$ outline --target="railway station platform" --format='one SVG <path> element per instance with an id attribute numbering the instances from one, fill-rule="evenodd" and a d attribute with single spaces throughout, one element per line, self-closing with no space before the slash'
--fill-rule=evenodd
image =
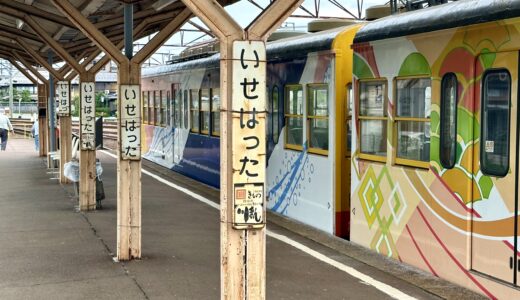
<path id="1" fill-rule="evenodd" d="M 218 299 L 220 295 L 219 269 L 220 265 L 218 191 L 150 163 L 143 162 L 142 187 L 142 247 L 143 259 L 123 263 L 114 260 L 116 248 L 116 161 L 113 153 L 103 150 L 97 152 L 104 170 L 102 178 L 106 195 L 102 210 L 86 213 L 76 212 L 77 201 L 72 184 L 61 185 L 50 179 L 44 159 L 37 156 L 31 139 L 9 139 L 7 151 L 0 153 L 0 299 Z M 478 299 L 479 295 L 425 273 L 384 258 L 370 251 L 278 216 L 268 214 L 266 299 L 437 299 L 441 298 Z"/>

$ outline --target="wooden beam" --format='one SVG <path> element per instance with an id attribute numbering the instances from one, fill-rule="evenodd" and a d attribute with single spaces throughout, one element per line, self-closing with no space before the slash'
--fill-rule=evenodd
<path id="1" fill-rule="evenodd" d="M 8 26 L 2 25 L 0 23 L 0 36 L 6 36 L 5 33 L 8 33 L 21 37 L 40 43 L 42 43 L 40 39 L 36 35 L 28 33 L 22 30 Z"/>
<path id="2" fill-rule="evenodd" d="M 43 58 L 29 45 L 21 38 L 17 38 L 15 41 L 21 46 L 25 49 L 25 51 L 31 55 L 38 63 L 50 72 L 53 76 L 59 80 L 63 80 L 63 76 L 56 70 Z"/>
<path id="3" fill-rule="evenodd" d="M 182 25 L 191 18 L 191 11 L 187 8 L 185 8 L 176 16 L 158 33 L 132 58 L 132 62 L 141 65 L 145 61 L 160 47 L 170 38 L 172 34 L 179 30 Z"/>
<path id="4" fill-rule="evenodd" d="M 96 74 L 109 62 L 111 58 L 107 55 L 105 54 L 102 59 L 101 59 L 94 65 L 89 69 L 89 72 L 94 72 L 92 73 Z M 146 21 L 142 21 L 139 25 L 135 27 L 133 34 L 134 34 L 134 38 L 141 35 L 145 30 L 148 25 L 148 21 L 144 20 Z M 117 49 L 122 49 L 124 45 L 124 40 L 120 40 L 116 45 Z"/>
<path id="5" fill-rule="evenodd" d="M 97 57 L 103 52 L 98 48 L 99 49 L 94 50 L 88 57 L 83 60 L 80 65 L 86 70 L 86 67 Z M 72 70 L 72 71 L 67 77 L 66 75 L 66 80 L 70 81 L 76 77 L 76 76 L 80 75 L 81 78 L 81 73 L 77 73 L 76 71 Z M 90 73 L 92 68 L 90 69 L 89 69 L 88 73 Z M 95 81 L 95 79 L 92 80 Z M 94 75 L 96 74 L 95 72 Z"/>
<path id="6" fill-rule="evenodd" d="M 90 39 L 95 43 L 106 53 L 111 56 L 113 60 L 119 64 L 129 61 L 114 45 L 106 36 L 102 33 L 67 0 L 51 0 L 52 3 L 79 29 Z"/>
<path id="7" fill-rule="evenodd" d="M 24 49 L 15 43 L 11 42 L 17 38 L 20 38 L 20 36 L 15 34 L 5 32 L 1 32 L 0 35 L 0 37 L 4 38 L 5 40 L 0 39 L 0 43 L 4 44 L 5 46 L 5 43 L 9 43 L 11 47 L 16 47 L 14 48 L 20 50 L 24 50 Z M 27 43 L 28 45 L 30 44 L 28 43 Z"/>
<path id="8" fill-rule="evenodd" d="M 29 72 L 25 70 L 25 69 L 21 67 L 17 64 L 15 62 L 13 59 L 8 59 L 9 62 L 14 66 L 27 78 L 34 84 L 38 84 L 38 82 L 33 76 L 29 74 Z"/>
<path id="9" fill-rule="evenodd" d="M 298 8 L 304 0 L 298 0 L 294 1 L 277 1 L 271 2 L 267 8 L 245 29 L 249 39 L 254 40 L 261 40 L 266 41 L 271 34 Z"/>
<path id="10" fill-rule="evenodd" d="M 14 50 L 21 52 L 28 61 L 33 62 L 37 64 L 37 63 L 29 54 L 25 53 L 25 49 L 12 41 L 12 40 L 8 42 L 1 40 L 0 41 L 0 48 L 5 50 L 9 52 L 9 51 Z"/>
<path id="11" fill-rule="evenodd" d="M 46 30 L 41 27 L 31 16 L 27 16 L 23 19 L 27 24 L 30 27 L 60 56 L 68 64 L 78 72 L 84 71 L 83 69 L 79 64 L 74 57 L 73 57 L 55 40 L 48 34 Z"/>
<path id="12" fill-rule="evenodd" d="M 54 14 L 44 10 L 37 8 L 33 6 L 20 3 L 16 1 L 10 0 L 0 0 L 0 11 L 17 17 L 23 20 L 23 15 L 32 15 L 54 23 L 55 23 L 72 28 L 75 28 L 73 24 L 67 19 L 62 16 Z M 11 14 L 14 13 L 15 15 Z"/>
<path id="13" fill-rule="evenodd" d="M 48 85 L 48 80 L 41 75 L 37 70 L 33 68 L 33 66 L 29 63 L 16 51 L 12 51 L 13 56 L 16 57 L 19 62 L 32 73 L 42 82 L 47 85 Z"/>
<path id="14" fill-rule="evenodd" d="M 216 0 L 182 0 L 185 5 L 209 27 L 212 32 L 214 32 L 221 41 L 227 39 L 238 39 L 243 38 L 243 34 L 244 32 L 242 28 L 224 9 Z"/>

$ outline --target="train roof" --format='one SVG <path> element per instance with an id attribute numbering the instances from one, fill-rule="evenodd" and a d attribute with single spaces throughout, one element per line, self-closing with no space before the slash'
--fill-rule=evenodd
<path id="1" fill-rule="evenodd" d="M 292 58 L 300 57 L 308 53 L 321 51 L 330 50 L 333 42 L 337 35 L 354 26 L 353 24 L 347 26 L 305 35 L 287 38 L 274 41 L 267 44 L 267 55 L 270 60 L 276 59 Z M 220 56 L 218 53 L 211 56 L 182 62 L 154 67 L 146 68 L 142 70 L 143 77 L 150 77 L 182 70 L 208 68 L 209 67 L 218 67 Z"/>
<path id="2" fill-rule="evenodd" d="M 410 35 L 427 32 L 475 24 L 488 22 L 520 16 L 520 0 L 462 0 L 458 1 L 401 14 L 390 16 L 368 23 L 359 30 L 354 39 L 354 43 L 358 43 Z"/>

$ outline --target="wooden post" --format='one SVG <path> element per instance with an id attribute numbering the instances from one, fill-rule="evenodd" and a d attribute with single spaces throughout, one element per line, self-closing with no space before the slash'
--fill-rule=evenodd
<path id="1" fill-rule="evenodd" d="M 71 85 L 71 81 L 60 81 L 57 83 L 56 96 L 60 103 L 58 113 L 59 122 L 60 154 L 60 163 L 59 167 L 60 173 L 60 183 L 65 184 L 71 182 L 64 176 L 64 167 L 65 163 L 70 162 L 72 158 L 72 125 L 70 113 L 71 91 L 70 92 Z"/>
<path id="2" fill-rule="evenodd" d="M 80 73 L 80 135 L 80 151 L 79 156 L 80 174 L 79 197 L 79 205 L 80 211 L 90 211 L 96 209 L 96 170 L 95 115 L 95 73 L 85 71 Z"/>
<path id="3" fill-rule="evenodd" d="M 48 95 L 47 84 L 38 84 L 38 111 L 39 133 L 39 156 L 46 156 L 47 154 L 48 127 L 47 118 L 47 103 Z"/>
<path id="4" fill-rule="evenodd" d="M 39 145 L 40 143 L 39 152 L 40 156 L 47 156 L 47 145 L 49 130 L 48 132 L 47 119 L 47 111 L 48 89 L 48 81 L 35 69 L 18 53 L 16 51 L 12 51 L 13 56 L 28 70 L 26 76 L 32 74 L 39 80 L 40 80 L 41 84 L 34 78 L 36 85 L 37 83 L 38 99 L 38 109 L 39 131 Z M 10 62 L 16 66 L 14 59 Z"/>
<path id="5" fill-rule="evenodd" d="M 122 130 L 125 125 L 122 119 L 122 105 L 118 105 L 118 144 L 120 148 L 117 167 L 118 172 L 117 189 L 117 256 L 119 260 L 128 260 L 141 257 L 141 160 L 130 160 L 122 158 Z M 140 65 L 128 63 L 119 64 L 118 76 L 119 94 L 119 103 L 121 103 L 121 85 L 140 85 Z"/>
<path id="6" fill-rule="evenodd" d="M 221 183 L 221 299 L 265 299 L 265 225 L 265 169 L 265 89 L 265 40 L 304 0 L 279 0 L 271 3 L 267 9 L 250 25 L 244 30 L 235 22 L 215 0 L 182 0 L 216 35 L 220 39 L 221 47 L 220 79 L 221 103 L 220 165 Z M 262 201 L 245 197 L 250 192 L 254 195 L 260 195 Z"/>
<path id="7" fill-rule="evenodd" d="M 122 99 L 125 93 L 121 92 L 124 87 L 126 91 L 136 91 L 132 88 L 138 87 L 135 97 L 140 98 L 140 66 L 145 59 L 158 49 L 167 38 L 181 27 L 190 15 L 188 10 L 182 11 L 177 15 L 142 49 L 132 58 L 124 56 L 119 49 L 119 45 L 115 45 L 72 5 L 66 0 L 51 0 L 54 5 L 85 35 L 117 63 L 119 67 L 118 72 L 119 97 L 118 110 L 118 147 L 117 182 L 118 186 L 117 199 L 117 259 L 122 260 L 128 260 L 141 257 L 141 170 L 140 147 L 131 153 L 134 158 L 128 156 L 126 145 L 129 125 L 122 118 L 124 111 Z M 139 130 L 132 132 L 132 136 L 140 141 L 140 113 L 137 122 Z"/>

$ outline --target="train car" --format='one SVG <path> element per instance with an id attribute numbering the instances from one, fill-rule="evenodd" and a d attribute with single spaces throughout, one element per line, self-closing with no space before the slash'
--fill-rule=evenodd
<path id="1" fill-rule="evenodd" d="M 367 24 L 357 32 L 354 42 L 354 117 L 352 173 L 351 241 L 365 246 L 381 254 L 408 263 L 483 294 L 490 298 L 520 299 L 520 258 L 518 234 L 519 129 L 518 83 L 520 40 L 520 1 L 464 0 L 385 18 Z"/>
<path id="2" fill-rule="evenodd" d="M 355 25 L 270 42 L 267 46 L 267 108 L 268 112 L 267 141 L 267 205 L 270 210 L 338 236 L 348 237 L 350 185 L 348 179 L 350 172 L 350 153 L 347 148 L 349 114 L 346 108 L 348 89 L 351 85 L 352 63 L 353 54 L 351 44 L 359 25 Z M 143 70 L 142 90 L 143 108 L 143 157 L 154 162 L 215 187 L 219 187 L 220 156 L 219 121 L 220 102 L 219 91 L 219 54 L 211 56 Z"/>

